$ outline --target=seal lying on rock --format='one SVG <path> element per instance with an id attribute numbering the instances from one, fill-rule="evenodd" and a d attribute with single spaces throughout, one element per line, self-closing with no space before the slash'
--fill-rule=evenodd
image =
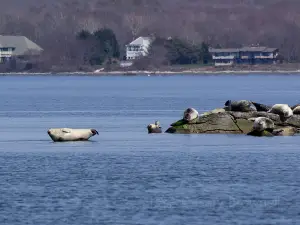
<path id="1" fill-rule="evenodd" d="M 300 104 L 297 104 L 290 107 L 293 111 L 296 107 L 300 106 Z"/>
<path id="2" fill-rule="evenodd" d="M 231 111 L 246 112 L 261 111 L 266 112 L 272 108 L 270 106 L 255 102 L 246 100 L 234 101 L 229 100 L 225 103 L 225 107 L 224 107 L 226 111 Z"/>
<path id="3" fill-rule="evenodd" d="M 199 117 L 199 114 L 197 110 L 193 108 L 189 108 L 184 111 L 183 120 L 190 122 L 190 121 L 194 120 Z"/>
<path id="4" fill-rule="evenodd" d="M 149 124 L 147 127 L 149 135 L 151 133 L 162 133 L 162 129 L 161 129 L 159 121 L 155 121 L 155 123 L 153 124 Z"/>
<path id="5" fill-rule="evenodd" d="M 252 104 L 256 107 L 257 111 L 261 111 L 266 112 L 270 110 L 271 108 L 271 106 L 266 105 L 259 103 L 258 103 L 251 101 Z"/>
<path id="6" fill-rule="evenodd" d="M 254 121 L 252 129 L 247 135 L 256 136 L 275 136 L 273 135 L 274 127 L 274 123 L 271 119 L 264 117 L 259 117 L 255 118 L 251 118 L 247 119 L 250 121 Z"/>
<path id="7" fill-rule="evenodd" d="M 227 100 L 225 104 L 225 110 L 228 111 L 248 112 L 258 111 L 254 104 L 250 101 L 246 100 L 242 100 L 236 101 Z"/>
<path id="8" fill-rule="evenodd" d="M 247 120 L 254 121 L 253 126 L 253 130 L 261 131 L 266 130 L 270 132 L 273 132 L 275 125 L 274 127 L 274 122 L 270 119 L 266 117 L 259 117 L 255 118 L 250 118 Z"/>
<path id="9" fill-rule="evenodd" d="M 98 135 L 99 135 L 98 131 L 94 129 L 82 129 L 62 128 L 52 128 L 47 131 L 48 134 L 54 142 L 73 141 L 86 141 L 91 137 L 97 134 Z"/>
<path id="10" fill-rule="evenodd" d="M 292 136 L 297 133 L 299 133 L 299 128 L 291 127 L 290 126 L 278 128 L 276 130 L 275 127 L 274 123 L 271 119 L 264 117 L 259 117 L 255 118 L 250 118 L 247 120 L 254 121 L 252 131 L 251 131 L 246 135 L 261 137 L 266 136 L 264 137 L 283 136 Z"/>
<path id="11" fill-rule="evenodd" d="M 299 115 L 300 113 L 300 105 L 297 106 L 293 108 L 291 108 L 293 112 L 293 114 Z"/>
<path id="12" fill-rule="evenodd" d="M 270 113 L 271 113 L 279 115 L 280 119 L 283 121 L 284 121 L 293 115 L 293 112 L 291 108 L 286 104 L 277 104 L 273 105 L 271 109 L 267 112 Z"/>
<path id="13" fill-rule="evenodd" d="M 273 121 L 270 119 L 266 117 L 259 117 L 255 118 L 250 118 L 247 120 L 254 121 L 252 131 L 251 131 L 246 135 L 261 137 L 267 137 L 280 136 L 284 136 L 284 129 L 280 129 L 274 130 L 275 126 Z"/>
<path id="14" fill-rule="evenodd" d="M 218 108 L 207 112 L 205 112 L 199 115 L 200 116 L 206 116 L 211 114 L 224 113 L 225 111 L 225 109 L 223 108 Z"/>

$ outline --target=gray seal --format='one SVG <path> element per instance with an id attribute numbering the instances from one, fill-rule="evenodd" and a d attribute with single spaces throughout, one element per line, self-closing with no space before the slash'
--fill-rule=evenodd
<path id="1" fill-rule="evenodd" d="M 300 105 L 297 106 L 292 108 L 291 108 L 293 112 L 293 114 L 299 115 L 300 113 Z"/>
<path id="2" fill-rule="evenodd" d="M 254 121 L 252 129 L 247 135 L 260 137 L 264 136 L 269 137 L 275 136 L 276 134 L 274 131 L 275 126 L 273 121 L 270 119 L 266 117 L 258 117 L 256 118 L 251 118 L 247 119 L 250 121 Z"/>
<path id="3" fill-rule="evenodd" d="M 47 132 L 51 139 L 55 142 L 74 141 L 86 141 L 93 136 L 98 135 L 99 135 L 98 131 L 95 129 L 83 129 L 63 128 L 52 128 L 47 131 Z"/>
<path id="4" fill-rule="evenodd" d="M 266 112 L 270 110 L 271 108 L 272 107 L 264 104 L 258 103 L 251 101 L 254 106 L 256 107 L 257 111 L 261 111 Z"/>
<path id="5" fill-rule="evenodd" d="M 253 130 L 260 131 L 266 130 L 270 132 L 273 132 L 275 126 L 273 121 L 270 119 L 266 117 L 256 117 L 258 118 L 254 118 L 253 129 Z M 253 118 L 249 118 L 248 120 L 253 121 Z"/>
<path id="6" fill-rule="evenodd" d="M 254 104 L 250 101 L 246 100 L 242 100 L 236 101 L 227 100 L 225 104 L 224 110 L 225 109 L 227 111 L 245 112 L 252 112 L 257 111 L 257 109 Z"/>
<path id="7" fill-rule="evenodd" d="M 148 134 L 153 133 L 162 133 L 162 129 L 160 125 L 159 121 L 155 121 L 155 122 L 154 124 L 150 124 L 147 126 L 148 132 Z"/>
<path id="8" fill-rule="evenodd" d="M 276 104 L 274 105 L 273 105 L 271 109 L 267 112 L 270 113 L 271 113 L 279 115 L 280 119 L 283 121 L 287 120 L 289 118 L 293 115 L 293 112 L 291 108 L 286 104 Z"/>
<path id="9" fill-rule="evenodd" d="M 193 108 L 189 108 L 184 111 L 183 120 L 189 122 L 194 120 L 198 118 L 199 116 L 199 114 L 197 110 Z"/>
<path id="10" fill-rule="evenodd" d="M 297 104 L 290 107 L 293 111 L 296 107 L 300 106 L 300 104 Z"/>

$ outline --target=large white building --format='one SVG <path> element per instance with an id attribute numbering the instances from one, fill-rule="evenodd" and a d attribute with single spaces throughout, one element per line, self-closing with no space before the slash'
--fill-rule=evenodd
<path id="1" fill-rule="evenodd" d="M 126 46 L 126 59 L 129 60 L 133 60 L 137 58 L 142 56 L 146 56 L 148 53 L 149 48 L 151 44 L 152 40 L 150 37 L 139 37 L 127 45 Z"/>
<path id="2" fill-rule="evenodd" d="M 35 43 L 30 40 L 24 36 L 10 36 L 0 35 L 0 63 L 3 63 L 10 59 L 13 56 L 20 56 L 25 55 L 30 52 L 32 54 L 36 53 L 40 53 L 43 49 Z"/>

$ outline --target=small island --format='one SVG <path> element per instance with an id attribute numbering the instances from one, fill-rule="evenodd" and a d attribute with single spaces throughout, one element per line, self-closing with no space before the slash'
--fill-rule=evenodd
<path id="1" fill-rule="evenodd" d="M 299 132 L 300 124 L 300 115 L 295 114 L 283 121 L 280 115 L 264 111 L 239 112 L 237 111 L 228 111 L 224 108 L 218 108 L 208 112 L 201 114 L 196 118 L 190 121 L 185 120 L 184 118 L 172 123 L 170 127 L 166 131 L 166 133 L 185 134 L 246 134 L 250 133 L 253 129 L 253 125 L 254 121 L 250 119 L 253 119 L 263 117 L 271 119 L 274 123 L 274 130 L 280 130 L 280 136 L 289 136 L 294 135 Z M 264 136 L 263 134 L 260 136 Z"/>

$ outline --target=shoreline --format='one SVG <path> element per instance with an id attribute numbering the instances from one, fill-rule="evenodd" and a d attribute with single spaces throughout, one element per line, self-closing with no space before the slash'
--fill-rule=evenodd
<path id="1" fill-rule="evenodd" d="M 279 74 L 300 74 L 300 70 L 233 70 L 215 71 L 185 70 L 180 71 L 111 71 L 103 72 L 105 71 L 97 72 L 41 72 L 16 72 L 0 73 L 0 76 L 12 76 L 16 75 L 21 76 L 41 75 L 56 76 L 77 76 L 75 75 L 82 76 L 143 76 L 148 75 L 146 76 L 177 75 L 227 75 L 250 74 L 270 74 L 274 75 Z"/>

